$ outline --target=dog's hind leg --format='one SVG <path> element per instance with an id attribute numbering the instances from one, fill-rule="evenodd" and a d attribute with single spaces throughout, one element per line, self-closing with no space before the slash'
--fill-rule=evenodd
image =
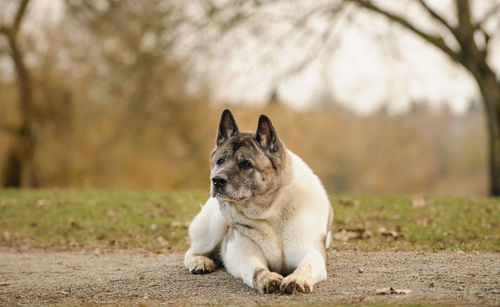
<path id="1" fill-rule="evenodd" d="M 191 273 L 198 274 L 211 273 L 215 268 L 215 262 L 209 257 L 218 247 L 227 231 L 227 224 L 224 218 L 219 211 L 218 202 L 215 198 L 210 198 L 192 222 L 189 228 L 189 234 L 191 245 L 185 256 L 184 263 Z"/>

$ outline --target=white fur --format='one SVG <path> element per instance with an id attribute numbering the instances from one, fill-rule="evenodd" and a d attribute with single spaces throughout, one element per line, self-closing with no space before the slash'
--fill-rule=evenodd
<path id="1" fill-rule="evenodd" d="M 324 254 L 325 242 L 330 239 L 328 220 L 330 205 L 327 195 L 320 181 L 299 157 L 287 150 L 288 160 L 288 171 L 285 182 L 268 210 L 264 210 L 257 216 L 248 217 L 244 209 L 235 204 L 210 198 L 192 222 L 189 231 L 191 246 L 185 256 L 185 265 L 189 268 L 193 257 L 199 255 L 208 257 L 213 250 L 219 246 L 222 260 L 227 271 L 234 276 L 240 278 L 250 287 L 254 287 L 254 271 L 264 268 L 289 276 L 283 279 L 283 283 L 300 275 L 306 279 L 311 289 L 313 285 L 327 278 Z M 225 238 L 232 231 L 231 239 Z M 304 275 L 304 270 L 311 273 Z"/>

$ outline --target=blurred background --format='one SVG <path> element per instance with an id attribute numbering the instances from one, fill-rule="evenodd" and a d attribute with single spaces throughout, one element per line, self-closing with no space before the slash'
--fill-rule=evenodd
<path id="1" fill-rule="evenodd" d="M 33 0 L 0 0 L 0 184 L 5 187 L 39 187 L 129 189 L 209 189 L 209 155 L 215 144 L 215 135 L 220 112 L 227 107 L 231 108 L 241 130 L 255 130 L 259 113 L 266 113 L 271 117 L 283 142 L 309 164 L 331 193 L 461 195 L 500 195 L 500 3 L 488 0 L 425 1 L 421 0 L 390 1 L 340 0 L 320 1 L 244 0 L 231 1 Z"/>

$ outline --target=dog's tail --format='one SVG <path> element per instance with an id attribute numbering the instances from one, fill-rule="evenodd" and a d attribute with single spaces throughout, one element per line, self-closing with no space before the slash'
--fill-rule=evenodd
<path id="1" fill-rule="evenodd" d="M 327 234 L 325 240 L 325 247 L 328 249 L 330 245 L 332 238 L 332 234 L 331 232 L 334 215 L 334 210 L 331 204 L 329 204 L 328 225 L 327 223 Z"/>
<path id="2" fill-rule="evenodd" d="M 327 235 L 325 241 L 325 245 L 327 249 L 329 248 L 331 241 L 332 237 L 330 229 L 327 233 Z"/>

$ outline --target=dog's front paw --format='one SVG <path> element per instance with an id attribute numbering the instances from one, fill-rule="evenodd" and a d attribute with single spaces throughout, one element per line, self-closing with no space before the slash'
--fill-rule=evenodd
<path id="1" fill-rule="evenodd" d="M 215 264 L 212 259 L 209 258 L 205 256 L 199 255 L 195 255 L 190 259 L 188 267 L 190 272 L 194 274 L 205 274 L 213 272 L 215 268 Z"/>
<path id="2" fill-rule="evenodd" d="M 265 269 L 261 269 L 255 271 L 253 280 L 254 288 L 258 290 L 261 293 L 273 293 L 279 290 L 283 278 L 280 274 L 273 272 L 268 271 L 270 270 Z"/>
<path id="3" fill-rule="evenodd" d="M 313 286 L 313 282 L 306 276 L 302 274 L 298 273 L 293 273 L 282 280 L 280 291 L 287 294 L 298 293 L 308 293 L 312 292 Z"/>

